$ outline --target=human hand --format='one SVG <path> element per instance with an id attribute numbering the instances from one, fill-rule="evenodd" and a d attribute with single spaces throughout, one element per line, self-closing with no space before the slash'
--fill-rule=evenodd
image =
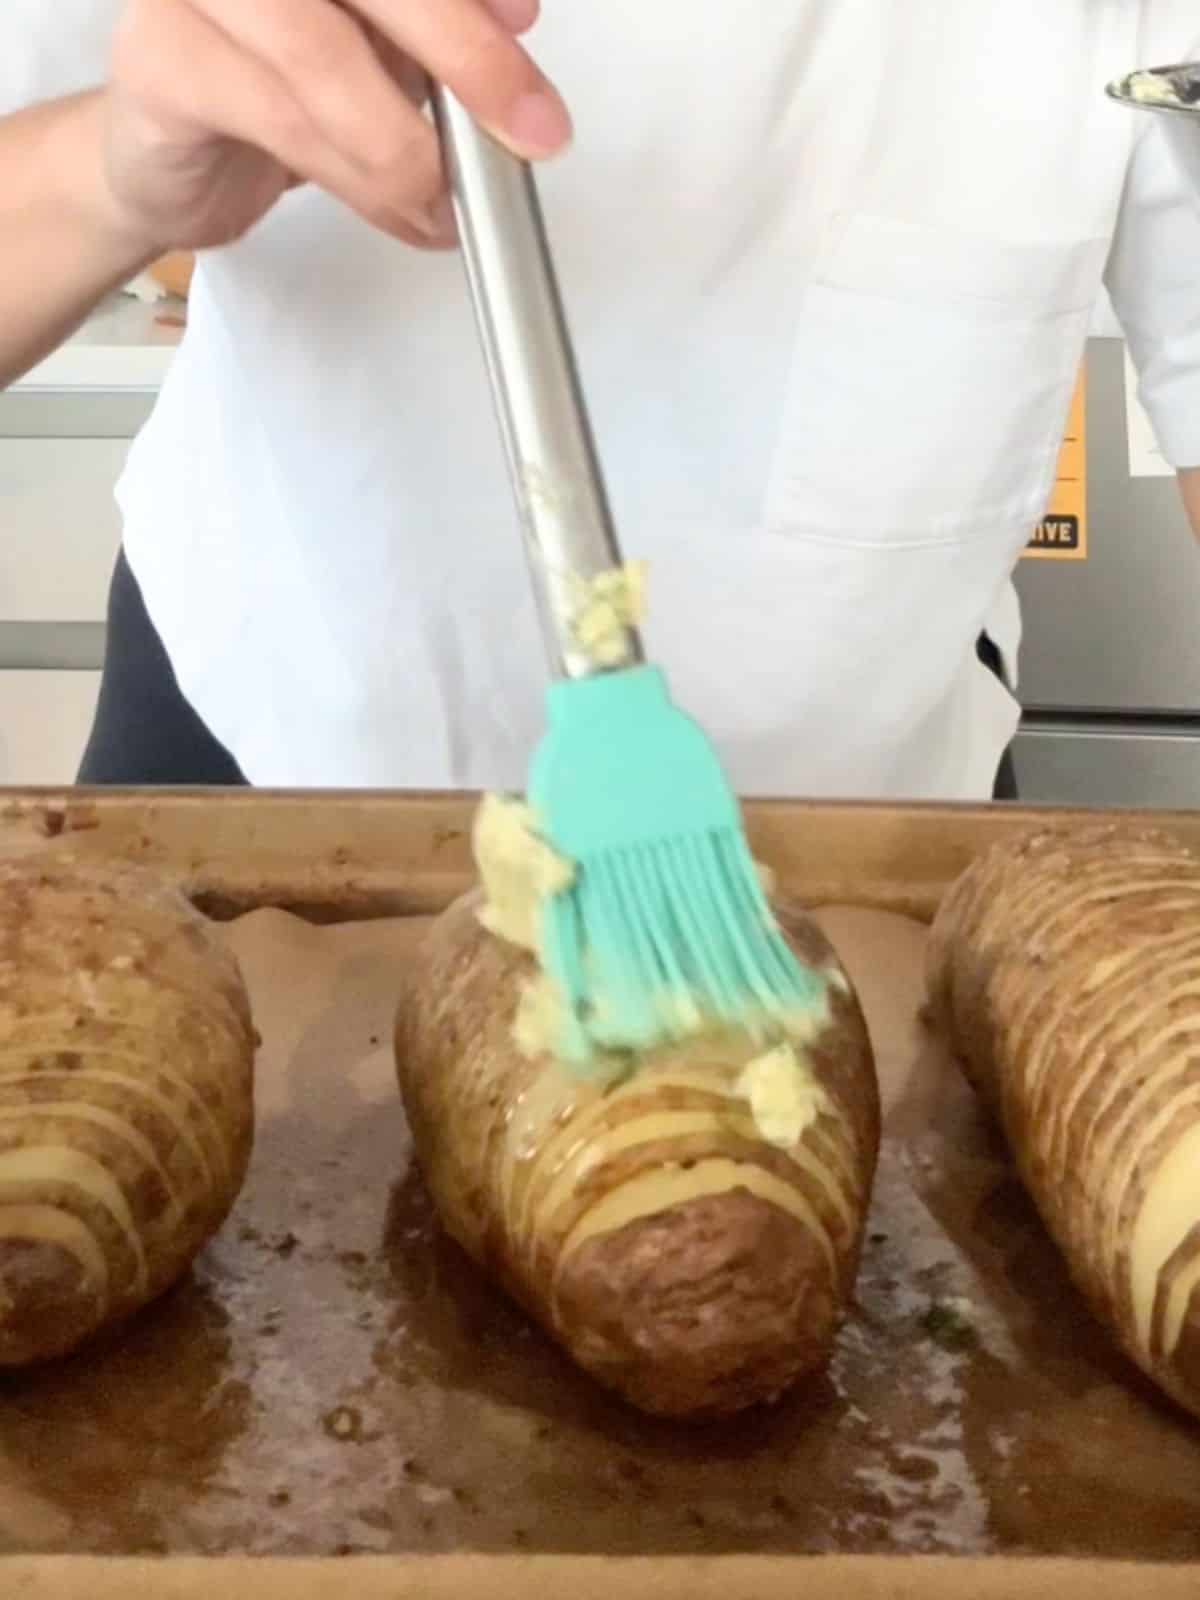
<path id="1" fill-rule="evenodd" d="M 343 201 L 372 224 L 413 245 L 435 247 L 452 243 L 454 232 L 435 129 L 422 112 L 427 75 L 443 81 L 479 122 L 516 153 L 531 160 L 555 153 L 569 138 L 569 121 L 561 99 L 517 39 L 536 20 L 538 0 L 129 0 L 116 36 L 110 84 L 104 95 L 105 173 L 122 221 L 150 252 L 218 247 L 242 236 L 296 183 L 312 182 Z"/>

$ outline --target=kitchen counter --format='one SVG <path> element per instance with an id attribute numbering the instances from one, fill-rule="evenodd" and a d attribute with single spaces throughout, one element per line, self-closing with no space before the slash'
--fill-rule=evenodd
<path id="1" fill-rule="evenodd" d="M 122 293 L 113 293 L 71 339 L 12 386 L 10 392 L 49 391 L 153 391 L 159 389 L 184 330 L 163 319 L 182 322 L 185 306 L 173 297 L 149 304 Z"/>

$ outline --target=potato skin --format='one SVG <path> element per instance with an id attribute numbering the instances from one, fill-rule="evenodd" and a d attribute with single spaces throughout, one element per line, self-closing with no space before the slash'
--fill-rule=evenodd
<path id="1" fill-rule="evenodd" d="M 62 1355 L 145 1305 L 178 1278 L 224 1219 L 242 1185 L 252 1143 L 254 1035 L 247 996 L 233 957 L 176 888 L 132 864 L 74 856 L 64 851 L 0 864 L 0 1366 L 18 1366 Z"/>
<path id="2" fill-rule="evenodd" d="M 1106 824 L 1072 832 L 1047 829 L 999 846 L 975 863 L 951 890 L 936 917 L 929 953 L 930 1017 L 955 1047 L 967 1076 L 1001 1122 L 1025 1183 L 1079 1287 L 1134 1361 L 1175 1400 L 1200 1417 L 1200 1188 L 1184 1142 L 1200 1133 L 1200 862 L 1169 836 L 1129 824 Z M 1156 1215 L 1176 1219 L 1183 1213 L 1156 1242 L 1147 1231 Z M 1191 1167 L 1191 1182 L 1178 1183 L 1169 1170 L 1173 1158 Z"/>
<path id="3" fill-rule="evenodd" d="M 510 1034 L 521 985 L 534 971 L 533 958 L 487 933 L 477 920 L 478 896 L 468 896 L 439 917 L 407 975 L 395 1030 L 399 1080 L 419 1160 L 445 1228 L 595 1377 L 647 1412 L 683 1418 L 725 1415 L 774 1398 L 825 1362 L 853 1287 L 878 1148 L 878 1096 L 866 1025 L 849 985 L 831 990 L 832 1021 L 808 1054 L 830 1107 L 790 1151 L 764 1143 L 732 1088 L 741 1069 L 761 1048 L 740 1033 L 711 1036 L 652 1053 L 628 1081 L 608 1090 L 574 1081 L 550 1061 L 523 1058 Z M 812 923 L 798 918 L 788 935 L 803 958 L 839 973 L 831 948 Z M 629 1216 L 598 1226 L 593 1212 L 631 1195 Z"/>

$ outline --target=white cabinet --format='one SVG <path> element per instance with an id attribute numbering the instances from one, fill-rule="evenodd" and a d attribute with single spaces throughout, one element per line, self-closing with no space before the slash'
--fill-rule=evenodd
<path id="1" fill-rule="evenodd" d="M 112 568 L 123 535 L 113 493 L 131 443 L 129 439 L 28 434 L 6 437 L 0 415 L 0 786 L 72 785 L 91 727 L 104 649 L 104 623 Z M 44 397 L 46 417 L 53 427 L 53 397 Z"/>
<path id="2" fill-rule="evenodd" d="M 108 586 L 122 531 L 113 492 L 130 444 L 125 438 L 0 438 L 0 620 L 30 622 L 103 622 L 105 614 Z"/>
<path id="3" fill-rule="evenodd" d="M 130 444 L 127 438 L 51 437 L 0 437 L 0 786 L 69 785 L 74 781 L 90 729 L 98 691 L 108 588 L 122 533 L 113 491 Z"/>
<path id="4" fill-rule="evenodd" d="M 179 340 L 177 307 L 151 305 L 113 294 L 69 341 L 38 367 L 0 394 L 0 785 L 66 785 L 73 782 L 92 722 L 102 661 L 108 588 L 122 532 L 113 493 L 132 439 L 148 417 Z"/>
<path id="5" fill-rule="evenodd" d="M 68 786 L 74 781 L 91 726 L 99 685 L 99 672 L 27 671 L 0 671 L 0 785 L 29 785 Z"/>

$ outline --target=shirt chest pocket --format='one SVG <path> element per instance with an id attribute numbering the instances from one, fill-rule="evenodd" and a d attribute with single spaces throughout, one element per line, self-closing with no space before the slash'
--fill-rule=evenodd
<path id="1" fill-rule="evenodd" d="M 858 214 L 842 218 L 805 294 L 799 318 L 779 437 L 767 488 L 765 519 L 769 531 L 794 538 L 896 547 L 954 543 L 1027 522 L 1031 528 L 1044 509 L 1108 244 L 1103 238 L 1047 243 L 1014 243 Z"/>

